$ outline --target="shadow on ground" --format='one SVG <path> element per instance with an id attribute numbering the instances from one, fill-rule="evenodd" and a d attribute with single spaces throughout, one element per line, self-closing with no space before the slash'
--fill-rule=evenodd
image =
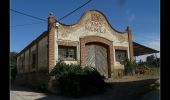
<path id="1" fill-rule="evenodd" d="M 35 99 L 38 100 L 70 100 L 159 100 L 159 91 L 151 91 L 150 86 L 150 85 L 154 83 L 157 79 L 148 79 L 146 80 L 135 81 L 127 82 L 111 82 L 109 83 L 110 85 L 107 89 L 105 93 L 88 97 L 74 98 L 59 96 L 51 94 L 46 93 L 46 96 L 41 98 Z M 22 91 L 32 91 L 32 90 L 24 88 L 15 87 L 11 86 L 11 90 Z"/>

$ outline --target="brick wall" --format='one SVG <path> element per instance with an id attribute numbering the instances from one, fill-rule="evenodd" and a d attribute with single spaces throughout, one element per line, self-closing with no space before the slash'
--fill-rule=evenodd
<path id="1" fill-rule="evenodd" d="M 133 50 L 133 44 L 132 37 L 131 30 L 128 26 L 127 29 L 128 34 L 129 46 L 129 51 L 130 57 L 130 61 L 133 61 L 134 54 L 132 53 L 134 53 Z"/>
<path id="2" fill-rule="evenodd" d="M 58 34 L 57 31 L 56 24 L 56 20 L 55 16 L 50 15 L 48 18 L 48 33 L 49 31 L 48 38 L 48 61 L 49 73 L 55 65 L 56 63 L 56 44 L 57 46 L 56 39 L 56 34 Z"/>

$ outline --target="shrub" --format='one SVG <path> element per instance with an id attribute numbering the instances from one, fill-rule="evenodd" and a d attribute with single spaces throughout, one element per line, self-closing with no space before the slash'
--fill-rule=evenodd
<path id="1" fill-rule="evenodd" d="M 11 79 L 12 84 L 13 83 L 16 77 L 17 73 L 17 67 L 15 66 L 11 68 L 10 67 L 11 73 L 10 75 Z"/>
<path id="2" fill-rule="evenodd" d="M 103 92 L 105 89 L 105 83 L 102 76 L 101 76 L 97 70 L 91 67 L 87 67 L 83 68 L 79 65 L 75 65 L 73 64 L 69 65 L 62 62 L 58 62 L 54 68 L 51 72 L 50 74 L 51 76 L 55 76 L 56 81 L 57 81 L 54 88 L 59 89 L 57 90 L 56 90 L 59 94 L 69 96 L 79 97 L 78 96 L 94 94 Z"/>
<path id="3" fill-rule="evenodd" d="M 126 59 L 125 62 L 125 70 L 124 71 L 125 75 L 133 75 L 135 71 L 136 67 L 136 66 L 135 62 L 132 62 L 128 59 Z"/>

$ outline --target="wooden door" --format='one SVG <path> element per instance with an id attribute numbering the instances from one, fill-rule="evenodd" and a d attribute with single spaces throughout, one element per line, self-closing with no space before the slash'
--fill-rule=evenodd
<path id="1" fill-rule="evenodd" d="M 106 76 L 104 77 L 108 78 L 108 56 L 107 52 L 108 52 L 106 47 L 99 44 L 88 44 L 90 45 L 86 45 L 86 54 L 87 52 L 86 59 L 86 66 L 90 66 L 96 68 L 99 72 L 100 74 Z"/>

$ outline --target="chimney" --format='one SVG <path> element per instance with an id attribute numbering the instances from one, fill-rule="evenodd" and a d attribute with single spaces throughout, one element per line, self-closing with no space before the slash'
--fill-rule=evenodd
<path id="1" fill-rule="evenodd" d="M 54 13 L 50 13 L 48 17 L 48 31 L 49 31 L 53 28 L 55 27 L 56 19 L 54 15 L 52 14 Z"/>

